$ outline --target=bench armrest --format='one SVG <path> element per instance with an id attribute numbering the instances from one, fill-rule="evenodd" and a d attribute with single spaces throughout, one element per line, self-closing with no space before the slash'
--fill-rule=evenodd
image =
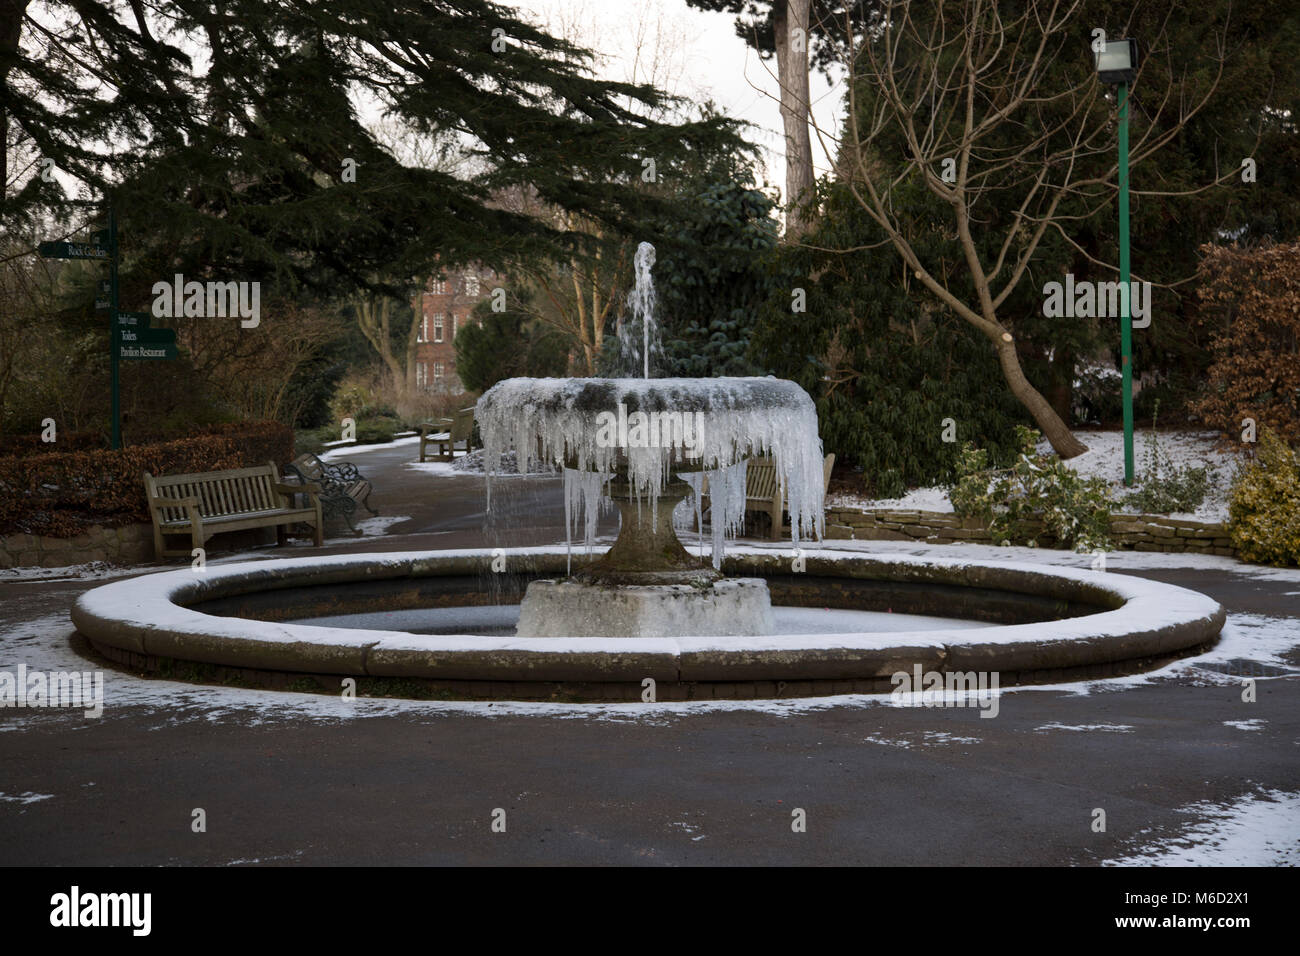
<path id="1" fill-rule="evenodd" d="M 274 482 L 272 485 L 273 489 L 279 493 L 287 495 L 301 494 L 305 493 L 311 496 L 318 496 L 321 492 L 320 484 L 313 482 L 303 482 L 299 484 L 291 484 L 280 482 Z"/>
<path id="2" fill-rule="evenodd" d="M 326 476 L 341 481 L 356 481 L 364 479 L 356 465 L 350 462 L 328 463 L 322 462 L 322 468 Z"/>
<path id="3" fill-rule="evenodd" d="M 437 434 L 448 431 L 454 423 L 452 419 L 440 419 L 435 421 L 423 423 L 417 426 L 422 437 L 430 432 Z"/>

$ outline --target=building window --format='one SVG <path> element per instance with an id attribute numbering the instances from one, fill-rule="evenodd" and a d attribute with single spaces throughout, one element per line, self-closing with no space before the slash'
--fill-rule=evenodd
<path id="1" fill-rule="evenodd" d="M 473 274 L 466 274 L 465 279 L 465 289 L 467 294 L 471 296 L 478 296 L 480 293 L 480 281 L 478 276 Z"/>
<path id="2" fill-rule="evenodd" d="M 458 331 L 458 318 L 453 312 L 452 317 L 451 336 L 453 342 Z"/>
<path id="3" fill-rule="evenodd" d="M 444 313 L 434 313 L 433 318 L 433 342 L 440 343 L 444 340 Z"/>
<path id="4" fill-rule="evenodd" d="M 416 362 L 416 383 L 417 387 L 425 387 L 427 384 L 427 365 L 423 362 Z"/>
<path id="5" fill-rule="evenodd" d="M 432 294 L 442 295 L 446 293 L 446 281 L 440 278 L 432 280 L 431 285 L 431 290 Z"/>
<path id="6" fill-rule="evenodd" d="M 417 343 L 423 343 L 428 341 L 428 316 L 422 313 L 417 332 Z"/>
<path id="7" fill-rule="evenodd" d="M 434 370 L 434 385 L 441 385 L 442 383 L 444 372 L 444 366 L 442 362 L 434 362 L 433 368 Z"/>

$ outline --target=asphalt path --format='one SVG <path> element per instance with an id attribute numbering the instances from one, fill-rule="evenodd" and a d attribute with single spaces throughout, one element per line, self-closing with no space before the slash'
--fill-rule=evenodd
<path id="1" fill-rule="evenodd" d="M 351 705 L 317 695 L 202 687 L 109 673 L 105 714 L 97 719 L 72 710 L 0 710 L 0 865 L 662 864 L 1086 865 L 1195 841 L 1196 828 L 1221 824 L 1242 801 L 1259 806 L 1300 791 L 1300 576 L 1241 573 L 1221 560 L 1213 566 L 1167 567 L 1134 572 L 1204 592 L 1261 634 L 1272 628 L 1283 647 L 1271 664 L 1247 658 L 1182 663 L 1154 677 L 1080 687 L 1020 689 L 1002 694 L 995 719 L 972 707 L 896 707 L 869 696 L 777 705 L 509 705 L 360 701 Z M 434 477 L 408 466 L 414 449 L 401 445 L 357 457 L 378 488 L 372 500 L 382 513 L 362 538 L 340 533 L 318 551 L 301 542 L 255 552 L 257 558 L 349 551 L 539 544 L 562 540 L 563 501 L 555 480 L 517 486 L 492 500 L 505 519 L 487 519 L 481 477 Z M 101 580 L 7 578 L 0 572 L 0 671 L 68 659 L 72 628 L 65 615 L 74 597 Z M 1260 832 L 1300 840 L 1300 821 L 1275 809 Z M 1257 676 L 1255 702 L 1242 701 L 1243 678 Z"/>

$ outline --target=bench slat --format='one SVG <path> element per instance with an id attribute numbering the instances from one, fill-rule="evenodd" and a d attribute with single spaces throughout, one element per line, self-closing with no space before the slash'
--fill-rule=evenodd
<path id="1" fill-rule="evenodd" d="M 218 479 L 214 484 L 217 490 L 218 495 L 223 513 L 230 513 L 236 510 L 234 496 L 234 484 L 232 480 L 228 479 Z"/>

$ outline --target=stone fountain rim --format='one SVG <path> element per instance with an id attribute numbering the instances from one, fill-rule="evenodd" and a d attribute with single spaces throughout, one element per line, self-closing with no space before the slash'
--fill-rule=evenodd
<path id="1" fill-rule="evenodd" d="M 498 681 L 639 681 L 819 680 L 881 677 L 919 665 L 931 670 L 1038 671 L 1159 657 L 1214 642 L 1226 616 L 1220 604 L 1195 591 L 1132 576 L 1032 564 L 805 549 L 808 575 L 941 583 L 1043 595 L 1111 607 L 1092 614 L 1050 622 L 955 630 L 940 629 L 882 634 L 790 634 L 761 637 L 593 638 L 530 638 L 411 634 L 406 632 L 334 628 L 209 615 L 186 606 L 229 596 L 287 588 L 411 577 L 487 575 L 496 554 L 491 548 L 470 550 L 378 553 L 265 560 L 156 573 L 114 582 L 88 591 L 77 600 L 70 615 L 78 630 L 94 644 L 144 656 L 267 670 L 340 675 Z M 742 547 L 728 554 L 727 573 L 758 576 L 790 573 L 790 557 L 766 548 Z M 563 548 L 512 549 L 508 561 L 528 560 L 528 573 L 563 573 L 566 554 Z"/>

